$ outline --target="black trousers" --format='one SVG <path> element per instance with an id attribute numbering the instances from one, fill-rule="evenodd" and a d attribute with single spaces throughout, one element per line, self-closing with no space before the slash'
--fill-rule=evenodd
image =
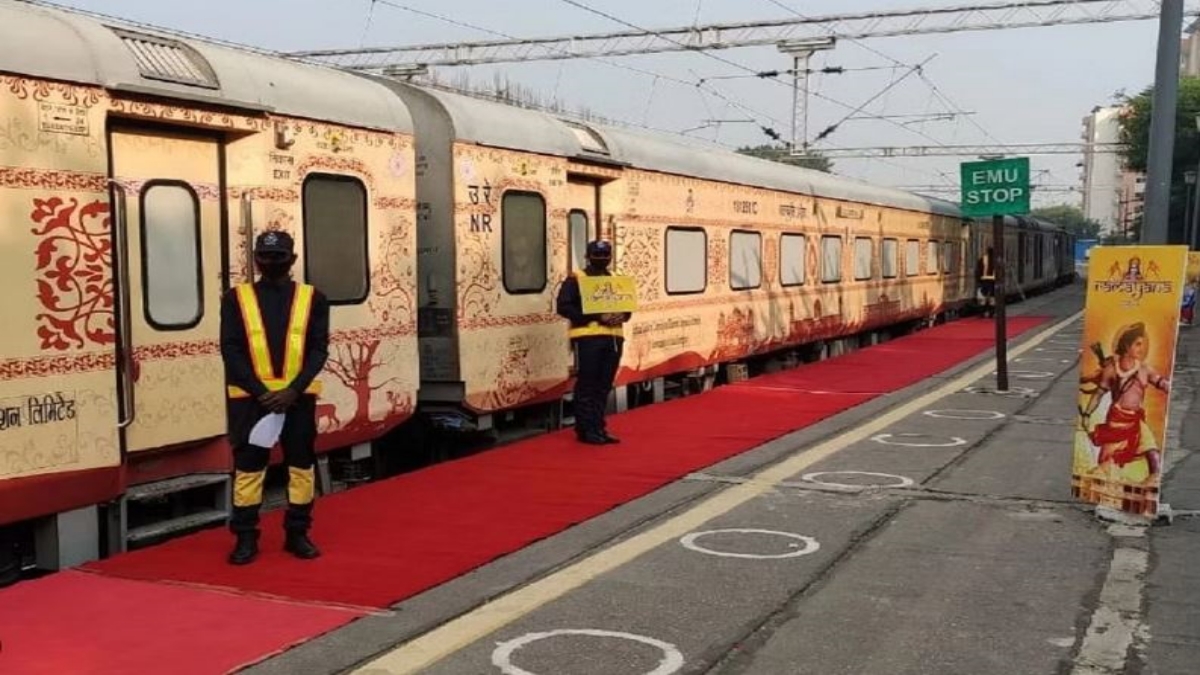
<path id="1" fill-rule="evenodd" d="M 249 436 L 256 423 L 270 412 L 255 399 L 227 399 L 228 433 L 234 456 L 234 495 L 230 529 L 235 533 L 257 531 L 263 495 L 263 484 L 269 461 L 270 449 L 249 444 Z M 315 413 L 316 396 L 304 395 L 287 412 L 280 439 L 289 473 L 288 490 L 288 506 L 283 525 L 288 532 L 305 533 L 311 527 L 313 504 L 315 497 L 315 441 L 317 434 Z"/>
<path id="2" fill-rule="evenodd" d="M 575 355 L 577 376 L 574 391 L 576 430 L 577 436 L 602 436 L 607 433 L 605 417 L 608 400 L 622 355 L 624 339 L 610 336 L 591 336 L 574 339 L 573 344 Z"/>

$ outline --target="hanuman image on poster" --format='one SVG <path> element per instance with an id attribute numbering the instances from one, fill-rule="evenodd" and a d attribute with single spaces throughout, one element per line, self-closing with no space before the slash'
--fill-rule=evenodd
<path id="1" fill-rule="evenodd" d="M 1089 269 L 1073 466 L 1073 494 L 1080 499 L 1134 514 L 1154 517 L 1158 510 L 1171 378 L 1173 372 L 1187 252 L 1182 246 L 1154 246 L 1146 247 L 1098 247 L 1092 251 Z"/>

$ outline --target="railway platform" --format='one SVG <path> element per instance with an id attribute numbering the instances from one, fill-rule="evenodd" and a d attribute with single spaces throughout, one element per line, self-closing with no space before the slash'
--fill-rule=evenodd
<path id="1" fill-rule="evenodd" d="M 317 539 L 327 554 L 310 565 L 268 553 L 249 569 L 223 565 L 228 536 L 216 530 L 0 591 L 0 669 L 4 672 L 142 672 L 147 663 L 171 661 L 173 672 L 614 674 L 619 673 L 1191 673 L 1200 655 L 1200 574 L 1197 570 L 1200 493 L 1200 405 L 1200 331 L 1182 328 L 1168 443 L 1165 499 L 1179 515 L 1172 523 L 1145 529 L 1104 523 L 1070 497 L 1070 449 L 1083 288 L 1078 285 L 1011 305 L 1011 392 L 993 392 L 990 322 L 969 318 L 820 363 L 617 416 L 612 425 L 627 442 L 612 450 L 584 452 L 567 439 L 544 437 L 330 497 L 318 517 Z"/>
<path id="2" fill-rule="evenodd" d="M 1011 307 L 1015 315 L 1044 315 L 1052 319 L 1011 344 L 1011 394 L 996 394 L 989 355 L 690 475 L 665 489 L 397 607 L 398 616 L 365 620 L 249 669 L 250 673 L 331 672 L 330 666 L 365 675 L 388 673 L 813 673 L 1192 673 L 1200 653 L 1200 577 L 1187 561 L 1196 559 L 1199 521 L 1186 516 L 1153 528 L 1131 528 L 1102 522 L 1070 496 L 1070 453 L 1082 294 L 1079 286 Z M 1200 333 L 1182 329 L 1169 445 L 1166 499 L 1177 512 L 1200 507 L 1200 463 L 1190 448 L 1200 447 L 1200 410 L 1193 405 L 1200 374 Z M 400 644 L 346 668 L 352 644 Z M 437 627 L 437 607 L 479 605 Z M 508 595 L 495 592 L 522 578 Z"/>

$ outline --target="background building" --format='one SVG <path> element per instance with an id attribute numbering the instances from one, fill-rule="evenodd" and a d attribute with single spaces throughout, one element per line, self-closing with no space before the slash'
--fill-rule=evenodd
<path id="1" fill-rule="evenodd" d="M 1101 236 L 1111 235 L 1122 230 L 1125 210 L 1124 188 L 1127 180 L 1120 156 L 1111 152 L 1096 152 L 1093 148 L 1094 144 L 1117 143 L 1120 139 L 1119 117 L 1122 108 L 1113 107 L 1096 107 L 1083 121 L 1084 130 L 1082 138 L 1087 146 L 1081 166 L 1082 172 L 1083 211 L 1086 218 L 1096 221 L 1101 225 Z"/>

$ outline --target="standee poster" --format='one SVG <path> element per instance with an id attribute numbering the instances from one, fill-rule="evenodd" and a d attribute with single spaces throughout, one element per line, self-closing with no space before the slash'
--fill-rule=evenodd
<path id="1" fill-rule="evenodd" d="M 1135 515 L 1155 517 L 1159 507 L 1165 438 L 1188 251 L 1184 246 L 1094 247 L 1089 264 L 1072 472 L 1072 487 L 1075 498 Z"/>

